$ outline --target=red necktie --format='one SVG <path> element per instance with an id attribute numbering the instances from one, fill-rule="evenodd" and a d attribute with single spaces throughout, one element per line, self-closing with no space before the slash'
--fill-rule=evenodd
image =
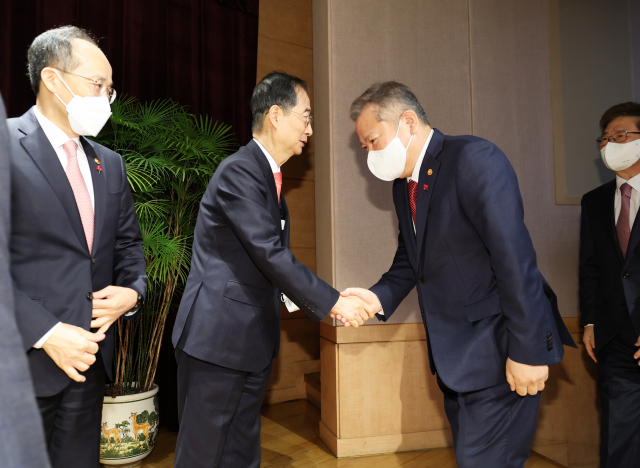
<path id="1" fill-rule="evenodd" d="M 413 218 L 414 224 L 416 224 L 416 217 L 417 195 L 417 182 L 410 180 L 408 182 L 408 192 L 411 210 Z"/>
<path id="2" fill-rule="evenodd" d="M 94 232 L 94 213 L 89 193 L 79 167 L 77 156 L 77 145 L 75 141 L 69 139 L 63 146 L 68 158 L 68 162 L 65 171 L 74 194 L 85 234 L 90 254 L 91 253 L 93 244 Z"/>
<path id="3" fill-rule="evenodd" d="M 278 200 L 279 203 L 280 201 L 281 190 L 282 184 L 282 173 L 280 172 L 275 172 L 277 173 L 273 173 L 277 190 Z"/>
<path id="4" fill-rule="evenodd" d="M 621 196 L 621 208 L 616 226 L 619 242 L 623 257 L 627 257 L 626 256 L 630 235 L 630 223 L 629 219 L 630 203 L 630 199 L 632 188 L 629 184 L 625 183 L 620 186 Z"/>

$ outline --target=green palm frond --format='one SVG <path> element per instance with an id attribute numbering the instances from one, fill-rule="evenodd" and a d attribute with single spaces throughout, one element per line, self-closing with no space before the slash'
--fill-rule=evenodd
<path id="1" fill-rule="evenodd" d="M 237 147 L 230 126 L 213 120 L 206 116 L 195 117 L 184 107 L 169 99 L 141 103 L 133 96 L 122 96 L 111 105 L 113 115 L 95 141 L 120 154 L 124 159 L 140 226 L 147 265 L 148 289 L 145 310 L 138 321 L 118 321 L 116 327 L 116 380 L 112 388 L 126 392 L 147 391 L 153 383 L 164 324 L 169 311 L 175 304 L 174 296 L 183 290 L 188 276 L 191 259 L 191 249 L 199 204 L 209 182 L 220 162 Z"/>

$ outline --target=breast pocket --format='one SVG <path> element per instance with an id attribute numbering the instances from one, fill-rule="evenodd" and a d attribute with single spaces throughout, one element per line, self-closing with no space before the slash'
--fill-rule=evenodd
<path id="1" fill-rule="evenodd" d="M 256 307 L 263 308 L 266 306 L 271 295 L 269 292 L 257 287 L 245 284 L 232 280 L 228 280 L 223 295 L 232 300 Z"/>

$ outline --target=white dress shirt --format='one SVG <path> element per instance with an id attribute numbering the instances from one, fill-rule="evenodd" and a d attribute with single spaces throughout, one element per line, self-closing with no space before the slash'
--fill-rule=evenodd
<path id="1" fill-rule="evenodd" d="M 68 157 L 62 145 L 71 139 L 59 128 L 48 119 L 35 107 L 34 112 L 37 120 L 56 153 L 65 172 L 68 161 Z M 88 160 L 78 136 L 72 140 L 77 144 L 77 156 L 78 164 L 92 203 L 92 208 L 95 213 L 95 200 L 90 167 Z"/>
<path id="2" fill-rule="evenodd" d="M 621 192 L 620 188 L 622 184 L 627 183 L 632 187 L 630 199 L 629 219 L 630 229 L 632 229 L 640 204 L 640 174 L 626 180 L 617 175 L 616 176 L 616 189 L 614 199 L 614 206 L 615 224 L 617 224 L 621 209 Z M 588 324 L 584 327 L 593 326 L 593 324 Z"/>
<path id="3" fill-rule="evenodd" d="M 68 157 L 62 145 L 71 139 L 58 127 L 48 119 L 34 106 L 34 113 L 38 122 L 57 155 L 62 167 L 65 172 L 68 161 Z M 92 203 L 92 208 L 95 213 L 95 199 L 89 163 L 78 136 L 72 140 L 77 143 L 77 156 L 78 164 Z M 37 349 L 41 348 L 48 339 L 61 324 L 59 321 L 39 340 L 32 346 Z"/>
<path id="4" fill-rule="evenodd" d="M 428 147 L 434 133 L 433 128 L 429 134 L 423 147 L 420 155 L 414 167 L 412 174 L 408 179 L 416 182 L 417 183 L 419 182 L 419 178 L 421 166 Z M 376 313 L 384 316 L 384 311 L 382 310 Z M 416 226 L 412 219 L 414 230 L 414 235 L 416 231 Z"/>

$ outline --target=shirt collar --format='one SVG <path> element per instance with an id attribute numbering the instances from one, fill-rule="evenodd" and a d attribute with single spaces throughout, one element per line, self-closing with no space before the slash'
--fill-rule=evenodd
<path id="1" fill-rule="evenodd" d="M 58 148 L 70 140 L 70 138 L 58 127 L 42 114 L 36 106 L 34 106 L 34 113 L 37 120 L 54 149 Z M 81 145 L 79 137 L 77 137 L 72 139 L 80 147 Z"/>
<path id="2" fill-rule="evenodd" d="M 281 171 L 273 157 L 270 154 L 264 147 L 257 139 L 253 138 L 253 139 L 257 144 L 264 154 L 268 161 L 270 165 L 271 169 L 273 173 L 277 173 L 281 172 Z"/>
<path id="3" fill-rule="evenodd" d="M 616 187 L 617 191 L 619 191 L 622 184 L 627 183 L 635 190 L 639 192 L 640 192 L 640 174 L 638 174 L 630 179 L 626 180 L 617 175 L 616 176 Z"/>
<path id="4" fill-rule="evenodd" d="M 419 181 L 420 168 L 427 150 L 429 144 L 431 140 L 434 133 L 433 129 L 432 129 L 423 147 L 420 155 L 415 165 L 412 175 L 407 179 L 417 182 Z"/>

